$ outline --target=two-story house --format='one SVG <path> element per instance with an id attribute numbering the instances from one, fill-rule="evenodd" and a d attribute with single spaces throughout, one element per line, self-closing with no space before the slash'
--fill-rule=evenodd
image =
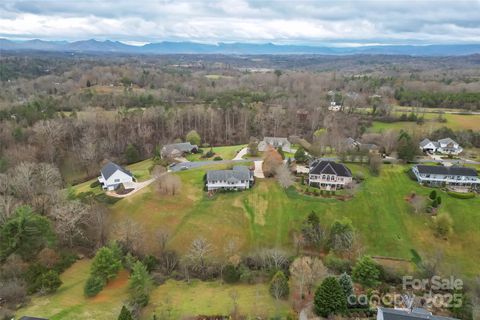
<path id="1" fill-rule="evenodd" d="M 133 182 L 134 178 L 131 172 L 116 164 L 112 162 L 110 162 L 103 166 L 100 172 L 102 174 L 98 178 L 98 180 L 102 186 L 103 189 L 111 191 L 116 189 L 121 185 L 119 184 L 129 183 Z"/>
<path id="2" fill-rule="evenodd" d="M 412 166 L 412 171 L 415 175 L 418 182 L 425 185 L 436 187 L 449 186 L 458 188 L 456 189 L 475 190 L 480 190 L 480 180 L 477 171 L 473 168 L 453 166 L 452 167 L 421 165 Z"/>
<path id="3" fill-rule="evenodd" d="M 352 182 L 352 174 L 349 168 L 342 164 L 332 161 L 314 160 L 310 165 L 309 175 L 308 182 L 309 186 L 317 187 L 323 190 L 336 190 L 344 188 L 348 184 Z"/>
<path id="4" fill-rule="evenodd" d="M 253 185 L 254 181 L 254 174 L 248 167 L 244 166 L 235 166 L 230 170 L 213 170 L 207 171 L 206 178 L 206 186 L 208 191 L 219 190 L 242 190 L 249 189 Z"/>
<path id="5" fill-rule="evenodd" d="M 447 154 L 456 155 L 460 154 L 463 150 L 463 148 L 459 146 L 459 144 L 450 138 L 446 138 L 436 141 L 432 141 L 428 139 L 425 139 L 420 142 L 420 149 L 424 152 L 434 153 L 437 152 L 443 154 Z"/>

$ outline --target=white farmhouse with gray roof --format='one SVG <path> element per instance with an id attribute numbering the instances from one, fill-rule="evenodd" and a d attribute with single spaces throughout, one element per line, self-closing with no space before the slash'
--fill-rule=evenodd
<path id="1" fill-rule="evenodd" d="M 258 145 L 258 150 L 262 152 L 267 150 L 267 147 L 270 146 L 276 149 L 280 147 L 281 147 L 283 151 L 289 152 L 293 152 L 291 148 L 291 144 L 287 138 L 275 137 L 264 137 L 264 138 Z"/>
<path id="2" fill-rule="evenodd" d="M 98 178 L 98 180 L 102 186 L 103 189 L 111 191 L 116 189 L 120 184 L 129 183 L 133 182 L 134 178 L 131 172 L 116 164 L 112 162 L 108 162 L 101 170 L 101 174 Z"/>
<path id="3" fill-rule="evenodd" d="M 420 149 L 424 152 L 428 152 L 433 153 L 437 152 L 443 154 L 449 154 L 456 155 L 460 154 L 463 150 L 463 148 L 459 146 L 457 142 L 450 138 L 445 138 L 437 141 L 432 141 L 428 139 L 425 139 L 420 142 Z"/>
<path id="4" fill-rule="evenodd" d="M 477 172 L 474 168 L 453 166 L 449 167 L 441 166 L 421 165 L 412 166 L 412 171 L 415 175 L 418 182 L 425 185 L 436 187 L 446 186 L 459 190 L 480 190 L 480 179 Z"/>
<path id="5" fill-rule="evenodd" d="M 219 190 L 242 190 L 249 189 L 253 184 L 254 180 L 254 176 L 252 171 L 248 167 L 244 166 L 235 166 L 230 170 L 213 170 L 207 171 L 206 178 L 206 186 L 208 191 Z"/>

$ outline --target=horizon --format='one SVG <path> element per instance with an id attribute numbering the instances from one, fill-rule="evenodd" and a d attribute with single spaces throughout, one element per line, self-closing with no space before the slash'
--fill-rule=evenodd
<path id="1" fill-rule="evenodd" d="M 6 0 L 0 6 L 0 38 L 16 41 L 25 41 L 37 39 L 45 41 L 64 41 L 73 42 L 94 39 L 98 41 L 116 41 L 137 46 L 150 43 L 167 42 L 188 42 L 204 44 L 235 43 L 264 44 L 328 47 L 407 46 L 480 44 L 480 0 L 468 0 L 452 3 L 448 1 L 418 1 L 414 3 L 397 1 L 382 2 L 373 0 L 355 1 L 308 1 L 286 2 L 243 0 L 236 1 L 228 0 L 199 2 L 186 0 L 161 2 L 149 1 L 139 6 L 124 0 L 95 2 L 90 0 L 74 1 L 48 0 L 44 1 Z"/>

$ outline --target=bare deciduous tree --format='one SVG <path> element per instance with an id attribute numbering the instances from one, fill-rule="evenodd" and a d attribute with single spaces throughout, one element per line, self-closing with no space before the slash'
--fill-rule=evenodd
<path id="1" fill-rule="evenodd" d="M 278 166 L 275 170 L 275 176 L 278 182 L 282 188 L 286 189 L 293 185 L 294 183 L 294 178 L 292 174 L 286 164 L 285 164 Z"/>
<path id="2" fill-rule="evenodd" d="M 169 195 L 173 196 L 180 192 L 181 188 L 181 180 L 178 176 L 173 174 L 167 173 L 168 174 L 164 174 L 159 177 L 156 184 L 156 188 L 159 193 L 163 195 Z"/>
<path id="3" fill-rule="evenodd" d="M 318 281 L 324 278 L 328 275 L 328 270 L 323 264 L 321 260 L 315 257 L 304 256 L 294 260 L 290 267 L 290 272 L 294 281 L 298 287 L 299 292 L 303 300 L 305 288 L 309 294 Z"/>
<path id="4" fill-rule="evenodd" d="M 89 207 L 79 201 L 65 201 L 59 204 L 58 204 L 52 209 L 51 216 L 54 221 L 56 233 L 70 248 L 73 247 L 74 240 L 86 240 L 86 231 L 91 213 Z"/>

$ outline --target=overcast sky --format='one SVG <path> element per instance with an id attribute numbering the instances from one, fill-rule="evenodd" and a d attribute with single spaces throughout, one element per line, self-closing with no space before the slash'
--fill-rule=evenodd
<path id="1" fill-rule="evenodd" d="M 281 1 L 228 0 L 222 1 L 150 1 L 100 0 L 96 1 L 76 0 L 44 0 L 40 1 L 0 0 L 0 37 L 12 39 L 79 40 L 94 38 L 100 40 L 110 39 L 135 44 L 164 41 L 189 41 L 213 43 L 222 42 L 271 42 L 281 44 L 289 43 L 319 45 L 411 44 L 480 43 L 480 0 L 430 1 L 407 0 L 403 1 L 301 1 L 297 0 Z"/>

